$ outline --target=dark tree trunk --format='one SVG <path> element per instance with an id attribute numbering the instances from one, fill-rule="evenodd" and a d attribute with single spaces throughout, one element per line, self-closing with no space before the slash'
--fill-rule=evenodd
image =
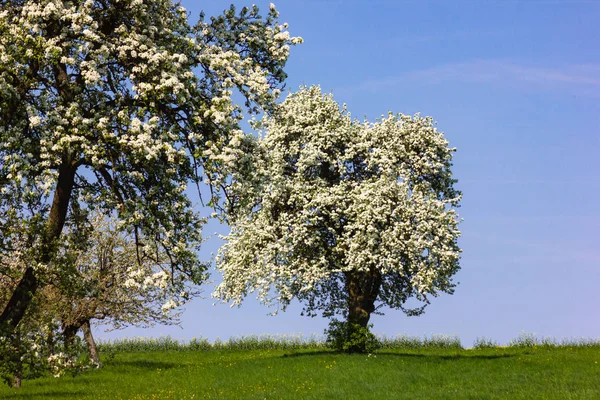
<path id="1" fill-rule="evenodd" d="M 53 330 L 50 330 L 50 331 L 47 338 L 46 343 L 48 347 L 49 354 L 52 355 L 55 353 L 55 339 Z"/>
<path id="2" fill-rule="evenodd" d="M 346 285 L 348 293 L 348 323 L 353 324 L 357 324 L 363 328 L 367 328 L 371 313 L 375 311 L 375 303 L 382 283 L 381 274 L 375 269 L 368 272 L 347 272 L 345 276 L 346 278 Z"/>
<path id="3" fill-rule="evenodd" d="M 68 353 L 72 350 L 76 335 L 80 327 L 80 325 L 74 324 L 69 324 L 71 325 L 67 325 L 63 326 L 63 334 L 64 346 L 67 353 Z"/>
<path id="4" fill-rule="evenodd" d="M 370 319 L 371 313 L 375 311 L 375 302 L 378 296 L 382 281 L 380 271 L 373 269 L 367 272 L 348 272 L 345 274 L 348 299 L 347 322 L 345 333 L 345 351 L 352 353 L 365 353 L 370 345 L 371 341 L 374 340 L 368 329 L 368 324 Z"/>
<path id="5" fill-rule="evenodd" d="M 9 301 L 6 305 L 0 318 L 0 336 L 10 336 L 15 330 L 17 326 L 23 317 L 38 287 L 38 281 L 33 268 L 28 266 L 25 270 L 22 278 L 15 289 Z"/>
<path id="6" fill-rule="evenodd" d="M 12 347 L 14 348 L 14 352 L 11 355 L 14 370 L 13 371 L 13 378 L 12 387 L 16 388 L 20 388 L 21 384 L 23 369 L 23 364 L 21 360 L 22 351 L 21 334 L 19 331 L 13 333 L 12 342 Z"/>
<path id="7" fill-rule="evenodd" d="M 88 348 L 90 360 L 94 365 L 99 366 L 100 364 L 98 352 L 96 344 L 92 334 L 90 320 L 86 320 L 82 325 L 83 335 L 84 333 L 84 338 L 88 344 Z"/>
<path id="8" fill-rule="evenodd" d="M 56 250 L 56 243 L 60 236 L 66 219 L 72 190 L 74 185 L 76 167 L 70 159 L 69 155 L 65 153 L 60 167 L 57 185 L 54 195 L 50 212 L 43 237 L 40 257 L 39 261 L 45 264 L 50 262 L 54 257 Z M 39 282 L 32 267 L 27 267 L 21 279 L 0 316 L 0 332 L 1 336 L 10 336 L 15 330 L 17 326 L 23 318 L 28 307 L 39 286 Z"/>

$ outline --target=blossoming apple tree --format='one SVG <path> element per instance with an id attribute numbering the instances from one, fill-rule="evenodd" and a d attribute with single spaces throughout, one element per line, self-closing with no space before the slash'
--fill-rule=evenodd
<path id="1" fill-rule="evenodd" d="M 309 87 L 289 96 L 271 116 L 266 116 L 255 125 L 262 130 L 252 149 L 252 168 L 242 163 L 233 173 L 232 204 L 229 222 L 232 227 L 216 263 L 225 278 L 214 295 L 238 305 L 249 292 L 256 292 L 261 301 L 284 309 L 294 297 L 304 302 L 306 314 L 314 315 L 320 310 L 324 316 L 344 315 L 348 324 L 367 329 L 371 314 L 382 306 L 401 309 L 410 314 L 420 314 L 433 296 L 442 292 L 453 293 L 452 278 L 459 268 L 458 219 L 456 211 L 461 195 L 454 187 L 451 171 L 453 149 L 429 117 L 390 114 L 373 123 L 356 121 L 328 95 L 323 95 L 318 87 Z M 410 308 L 406 304 L 409 299 L 420 301 L 419 306 Z"/>
<path id="2" fill-rule="evenodd" d="M 28 371 L 32 370 L 31 364 L 39 368 L 47 364 L 48 358 L 60 352 L 66 356 L 77 350 L 74 346 L 77 330 L 82 329 L 87 342 L 91 363 L 99 365 L 97 348 L 91 331 L 91 321 L 100 320 L 106 325 L 118 329 L 129 325 L 148 326 L 156 324 L 173 324 L 178 322 L 179 307 L 198 294 L 198 288 L 194 286 L 180 274 L 173 274 L 166 256 L 155 249 L 145 249 L 143 259 L 138 260 L 137 242 L 132 235 L 116 227 L 116 221 L 94 213 L 86 227 L 78 227 L 68 221 L 59 246 L 59 255 L 53 268 L 46 270 L 46 275 L 38 275 L 38 279 L 45 279 L 48 283 L 34 294 L 34 307 L 30 307 L 19 325 L 18 358 L 5 349 L 0 348 L 0 358 L 9 357 L 4 363 L 10 375 L 19 376 L 19 371 L 24 370 L 18 360 L 28 360 Z M 27 253 L 21 249 L 7 256 L 0 256 L 0 266 L 9 271 L 24 271 L 28 262 L 21 257 Z M 16 284 L 18 280 L 5 276 L 0 276 L 0 288 L 5 289 Z"/>
<path id="3" fill-rule="evenodd" d="M 157 248 L 166 255 L 172 270 L 194 279 L 203 276 L 203 265 L 196 256 L 203 219 L 194 209 L 186 193 L 186 185 L 217 179 L 231 158 L 219 150 L 242 136 L 238 124 L 244 109 L 233 101 L 234 92 L 241 93 L 249 113 L 271 108 L 285 77 L 283 69 L 291 46 L 302 39 L 290 37 L 286 26 L 277 22 L 278 14 L 273 5 L 263 19 L 256 7 L 238 12 L 232 7 L 222 15 L 190 25 L 185 8 L 169 0 L 9 0 L 0 3 L 0 252 L 11 255 L 19 239 L 26 242 L 28 263 L 3 307 L 0 317 L 0 336 L 11 333 L 21 320 L 38 288 L 46 284 L 41 277 L 56 262 L 63 226 L 77 208 L 87 208 L 118 217 L 120 225 L 138 240 L 138 257 L 143 258 L 145 249 Z"/>
<path id="4" fill-rule="evenodd" d="M 139 243 L 134 237 L 116 226 L 115 220 L 96 214 L 91 217 L 89 231 L 85 238 L 76 230 L 69 226 L 64 241 L 71 245 L 61 252 L 62 275 L 56 275 L 50 280 L 46 297 L 52 299 L 47 302 L 58 305 L 57 312 L 50 312 L 61 321 L 64 333 L 74 335 L 79 328 L 83 328 L 87 340 L 93 345 L 89 332 L 90 320 L 100 320 L 116 329 L 131 325 L 146 326 L 177 323 L 178 309 L 199 293 L 199 289 L 183 276 L 170 268 L 168 256 L 158 248 L 147 247 L 140 259 L 137 248 Z"/>

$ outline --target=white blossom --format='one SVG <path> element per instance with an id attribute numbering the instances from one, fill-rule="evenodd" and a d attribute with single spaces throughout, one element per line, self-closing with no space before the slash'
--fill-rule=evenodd
<path id="1" fill-rule="evenodd" d="M 186 11 L 173 0 L 117 0 L 95 1 L 30 0 L 3 4 L 0 8 L 0 238 L 0 250 L 10 249 L 17 238 L 25 237 L 31 248 L 27 271 L 38 275 L 58 267 L 57 274 L 67 274 L 68 268 L 54 263 L 64 226 L 77 220 L 80 227 L 90 223 L 89 215 L 77 213 L 82 210 L 98 211 L 107 215 L 117 215 L 119 228 L 151 241 L 157 252 L 170 252 L 169 264 L 162 269 L 199 280 L 204 279 L 206 266 L 198 258 L 202 227 L 206 220 L 194 209 L 185 188 L 203 182 L 216 185 L 235 161 L 236 153 L 230 152 L 228 143 L 236 138 L 244 110 L 255 114 L 270 110 L 274 105 L 285 76 L 283 69 L 292 44 L 300 41 L 286 33 L 288 28 L 278 23 L 274 8 L 263 19 L 256 8 L 238 13 L 231 8 L 224 15 L 190 26 Z M 152 271 L 150 286 L 168 291 L 167 280 Z M 122 283 L 131 290 L 145 284 L 129 275 Z M 27 287 L 24 292 L 35 292 L 37 287 Z M 45 285 L 47 280 L 39 279 L 39 286 Z"/>
<path id="2" fill-rule="evenodd" d="M 454 189 L 450 168 L 453 150 L 430 118 L 390 113 L 373 123 L 356 121 L 329 96 L 323 95 L 318 87 L 310 87 L 290 95 L 272 115 L 251 123 L 260 130 L 258 141 L 249 136 L 236 142 L 247 154 L 246 161 L 239 158 L 231 171 L 233 177 L 229 197 L 237 200 L 229 217 L 231 231 L 217 258 L 217 266 L 223 274 L 223 280 L 213 295 L 238 305 L 248 293 L 256 292 L 260 301 L 283 308 L 295 297 L 305 302 L 308 314 L 320 310 L 327 314 L 346 313 L 350 296 L 347 286 L 354 282 L 367 294 L 374 294 L 376 303 L 402 309 L 407 299 L 413 297 L 427 304 L 429 296 L 435 296 L 440 292 L 452 292 L 452 277 L 459 267 L 458 217 L 454 208 L 460 200 L 460 193 Z M 407 313 L 418 313 L 423 309 L 412 309 Z"/>

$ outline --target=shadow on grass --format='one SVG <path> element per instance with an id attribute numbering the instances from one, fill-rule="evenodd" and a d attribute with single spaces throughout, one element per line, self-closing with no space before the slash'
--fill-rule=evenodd
<path id="1" fill-rule="evenodd" d="M 283 354 L 283 358 L 291 357 L 308 356 L 330 355 L 338 355 L 343 353 L 338 353 L 334 351 L 328 350 L 319 350 L 317 351 L 295 352 Z"/>
<path id="2" fill-rule="evenodd" d="M 449 355 L 421 354 L 396 352 L 382 351 L 378 351 L 371 356 L 393 356 L 403 358 L 422 358 L 444 360 L 475 359 L 483 359 L 488 360 L 510 358 L 515 356 L 512 354 L 507 354 L 485 355 L 480 354 L 476 355 L 456 354 Z M 329 355 L 345 355 L 346 353 L 331 351 L 316 351 L 312 352 L 287 353 L 282 356 L 283 358 L 290 357 L 316 356 Z M 348 355 L 356 357 L 362 356 L 363 357 L 370 355 L 365 354 L 356 353 Z"/>
<path id="3" fill-rule="evenodd" d="M 89 395 L 89 392 L 83 391 L 47 391 L 39 393 L 18 393 L 17 388 L 16 391 L 8 394 L 9 395 L 4 394 L 1 398 L 14 399 L 76 399 L 81 397 L 85 395 Z"/>
<path id="4" fill-rule="evenodd" d="M 182 366 L 182 364 L 171 362 L 167 362 L 147 360 L 138 360 L 134 361 L 122 360 L 117 361 L 113 361 L 107 364 L 111 367 L 121 367 L 142 369 L 151 370 L 155 370 L 160 369 L 165 370 L 169 369 L 178 368 Z"/>
<path id="5" fill-rule="evenodd" d="M 447 360 L 470 359 L 489 359 L 487 360 L 509 358 L 514 357 L 514 354 L 507 354 L 485 355 L 479 354 L 477 355 L 463 354 L 441 355 L 429 354 L 400 353 L 394 352 L 378 352 L 374 354 L 377 355 L 395 356 L 404 357 L 424 358 L 437 359 Z"/>

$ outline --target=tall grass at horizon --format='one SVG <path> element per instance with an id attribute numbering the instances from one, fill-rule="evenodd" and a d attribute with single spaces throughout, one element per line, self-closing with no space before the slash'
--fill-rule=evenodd
<path id="1" fill-rule="evenodd" d="M 258 335 L 234 336 L 225 341 L 217 339 L 212 342 L 202 337 L 185 340 L 174 339 L 169 336 L 162 336 L 158 338 L 139 337 L 105 340 L 99 339 L 97 344 L 100 351 L 118 352 L 125 351 L 132 352 L 155 351 L 197 351 L 220 350 L 274 350 L 327 349 L 325 335 L 311 335 L 307 337 L 300 334 L 287 334 L 275 335 L 265 334 Z M 564 338 L 560 340 L 555 338 L 543 337 L 539 338 L 531 333 L 523 332 L 503 346 L 494 340 L 479 336 L 474 342 L 471 348 L 476 349 L 503 347 L 533 347 L 537 346 L 554 347 L 600 347 L 600 339 L 582 338 Z M 417 349 L 426 348 L 449 349 L 467 349 L 462 344 L 458 335 L 433 334 L 429 336 L 414 336 L 403 334 L 390 337 L 383 335 L 377 336 L 382 349 Z"/>

